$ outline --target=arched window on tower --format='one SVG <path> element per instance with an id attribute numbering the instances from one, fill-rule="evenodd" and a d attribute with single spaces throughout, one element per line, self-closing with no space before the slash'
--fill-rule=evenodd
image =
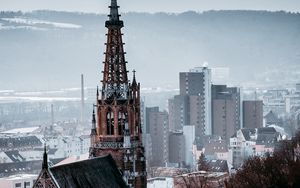
<path id="1" fill-rule="evenodd" d="M 118 134 L 120 135 L 123 135 L 124 128 L 126 120 L 126 117 L 124 112 L 119 112 L 118 119 L 118 132 L 119 130 Z"/>
<path id="2" fill-rule="evenodd" d="M 106 121 L 107 129 L 107 135 L 114 135 L 114 113 L 112 111 L 108 111 L 107 114 L 107 123 Z"/>

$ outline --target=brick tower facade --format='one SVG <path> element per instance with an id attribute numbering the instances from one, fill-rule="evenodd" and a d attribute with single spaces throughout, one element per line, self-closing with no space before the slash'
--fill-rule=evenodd
<path id="1" fill-rule="evenodd" d="M 97 99 L 96 112 L 97 116 L 93 112 L 93 127 L 91 131 L 91 140 L 90 157 L 94 157 L 111 154 L 117 164 L 129 186 L 139 188 L 146 187 L 147 176 L 146 171 L 146 166 L 142 141 L 141 115 L 140 112 L 140 84 L 136 82 L 135 71 L 133 71 L 133 79 L 131 83 L 128 81 L 125 57 L 123 45 L 121 29 L 123 27 L 123 23 L 118 12 L 117 0 L 111 0 L 109 19 L 105 22 L 105 26 L 108 30 L 105 56 L 102 84 L 102 88 L 100 92 L 97 88 Z"/>

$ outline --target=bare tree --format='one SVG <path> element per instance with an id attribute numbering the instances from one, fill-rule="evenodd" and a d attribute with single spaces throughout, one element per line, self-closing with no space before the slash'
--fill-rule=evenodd
<path id="1" fill-rule="evenodd" d="M 207 182 L 208 178 L 204 174 L 196 173 L 188 173 L 190 174 L 186 174 L 174 177 L 174 188 L 209 188 L 208 181 Z"/>
<path id="2" fill-rule="evenodd" d="M 282 141 L 280 144 L 280 149 L 274 152 L 273 155 L 268 154 L 264 157 L 260 157 L 256 156 L 249 159 L 245 162 L 240 170 L 238 170 L 236 174 L 232 176 L 226 184 L 228 188 L 235 187 L 245 188 L 258 187 L 294 187 L 300 187 L 300 146 L 300 133 L 297 133 L 293 139 L 289 141 Z"/>
<path id="3" fill-rule="evenodd" d="M 201 171 L 208 171 L 209 169 L 209 165 L 206 159 L 204 154 L 202 152 L 197 162 L 198 166 L 198 170 Z"/>

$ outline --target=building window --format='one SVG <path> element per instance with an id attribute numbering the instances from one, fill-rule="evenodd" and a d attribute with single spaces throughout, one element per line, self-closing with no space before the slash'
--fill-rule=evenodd
<path id="1" fill-rule="evenodd" d="M 15 186 L 15 188 L 21 188 L 22 184 L 20 183 L 16 183 Z"/>
<path id="2" fill-rule="evenodd" d="M 30 182 L 24 182 L 24 188 L 30 188 Z"/>
<path id="3" fill-rule="evenodd" d="M 124 113 L 123 112 L 119 112 L 118 119 L 118 134 L 121 135 L 123 134 L 123 131 L 125 128 L 126 117 Z"/>
<path id="4" fill-rule="evenodd" d="M 106 121 L 107 125 L 107 135 L 114 135 L 114 113 L 110 111 L 107 113 L 107 123 Z"/>

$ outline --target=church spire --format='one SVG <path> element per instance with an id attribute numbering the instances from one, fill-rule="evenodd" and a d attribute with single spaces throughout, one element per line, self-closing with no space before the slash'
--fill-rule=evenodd
<path id="1" fill-rule="evenodd" d="M 123 22 L 119 18 L 117 0 L 111 0 L 111 6 L 109 6 L 110 10 L 109 20 L 106 21 L 105 25 L 108 29 L 106 48 L 104 66 L 102 85 L 102 99 L 107 99 L 111 101 L 111 103 L 114 99 L 121 100 L 126 100 L 128 91 L 128 81 L 126 65 L 124 48 L 123 45 L 121 29 L 123 26 Z"/>
<path id="2" fill-rule="evenodd" d="M 132 86 L 136 86 L 137 85 L 135 73 L 137 72 L 134 70 L 133 71 L 133 77 Z"/>
<path id="3" fill-rule="evenodd" d="M 110 10 L 110 14 L 108 15 L 109 19 L 109 20 L 105 22 L 105 25 L 107 28 L 112 27 L 117 27 L 122 28 L 123 26 L 123 21 L 120 20 L 120 16 L 118 12 L 119 5 L 118 7 L 117 2 L 117 0 L 111 0 L 111 5 L 109 6 Z"/>
<path id="4" fill-rule="evenodd" d="M 48 169 L 48 159 L 46 149 L 46 142 L 44 145 L 44 151 L 43 158 L 42 169 Z"/>
<path id="5" fill-rule="evenodd" d="M 116 21 L 120 20 L 119 19 L 120 14 L 119 16 L 118 11 L 119 6 L 117 4 L 117 0 L 111 0 L 111 6 L 109 6 L 110 10 L 110 20 Z"/>
<path id="6" fill-rule="evenodd" d="M 128 81 L 128 72 L 126 66 L 127 63 L 125 59 L 124 44 L 122 40 L 122 34 L 121 30 L 123 26 L 123 22 L 120 18 L 118 10 L 117 0 L 111 0 L 109 19 L 105 23 L 107 30 L 107 40 L 106 45 L 104 65 L 102 70 L 103 75 L 101 93 L 99 97 L 97 103 L 95 111 L 93 114 L 93 127 L 91 133 L 91 141 L 90 156 L 94 157 L 111 154 L 124 175 L 124 178 L 129 177 L 127 183 L 133 187 L 139 188 L 146 187 L 147 178 L 146 169 L 146 165 L 144 155 L 144 148 L 142 144 L 141 119 L 140 104 L 140 85 L 135 78 L 135 72 L 134 75 L 133 82 Z M 95 121 L 95 112 L 97 113 L 97 121 Z"/>

